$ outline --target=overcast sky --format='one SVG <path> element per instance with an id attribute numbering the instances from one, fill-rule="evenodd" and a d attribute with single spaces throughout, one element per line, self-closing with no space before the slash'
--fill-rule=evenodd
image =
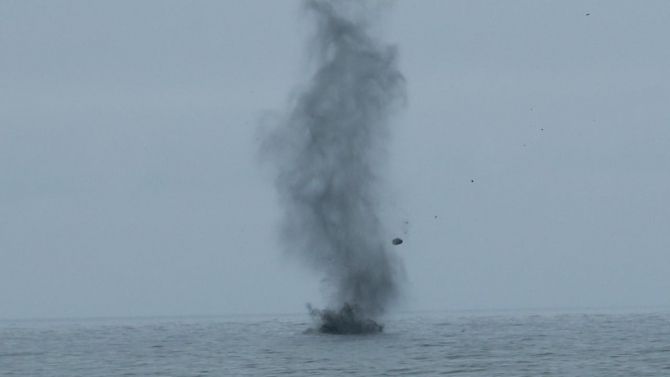
<path id="1" fill-rule="evenodd" d="M 258 165 L 258 122 L 267 112 L 285 110 L 288 97 L 305 78 L 305 41 L 310 30 L 297 1 L 0 1 L 0 318 L 271 313 L 302 312 L 306 303 L 323 304 L 318 276 L 282 253 L 277 241 L 280 210 L 269 170 Z M 390 232 L 406 239 L 397 249 L 405 261 L 408 285 L 403 310 L 446 309 L 575 308 L 669 305 L 670 279 L 670 1 L 419 1 L 399 0 L 384 19 L 385 40 L 398 45 L 400 65 L 408 84 L 408 105 L 394 122 L 388 176 L 390 201 L 383 214 Z"/>

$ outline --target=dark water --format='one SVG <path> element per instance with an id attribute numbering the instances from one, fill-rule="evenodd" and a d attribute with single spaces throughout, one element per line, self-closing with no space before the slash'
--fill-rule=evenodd
<path id="1" fill-rule="evenodd" d="M 384 334 L 345 336 L 304 333 L 311 324 L 307 314 L 291 316 L 83 320 L 33 321 L 0 321 L 0 376 L 308 376 L 390 376 L 413 375 L 498 376 L 670 376 L 670 312 L 547 312 L 413 313 L 392 316 L 386 319 Z"/>

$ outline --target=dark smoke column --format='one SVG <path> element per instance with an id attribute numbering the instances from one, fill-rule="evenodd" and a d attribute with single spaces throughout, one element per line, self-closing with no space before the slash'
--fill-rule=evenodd
<path id="1" fill-rule="evenodd" d="M 285 211 L 281 239 L 289 253 L 300 255 L 311 267 L 325 274 L 324 285 L 332 309 L 310 311 L 321 320 L 321 331 L 335 333 L 354 333 L 382 331 L 374 321 L 398 295 L 403 272 L 402 263 L 388 247 L 390 241 L 382 238 L 382 228 L 379 216 L 381 187 L 380 176 L 386 160 L 386 147 L 389 137 L 389 115 L 404 102 L 405 93 L 404 80 L 396 65 L 396 51 L 394 47 L 382 44 L 369 35 L 369 28 L 376 16 L 374 4 L 360 1 L 314 1 L 304 2 L 306 10 L 317 21 L 310 51 L 315 70 L 308 85 L 295 98 L 290 110 L 263 143 L 263 154 L 278 166 L 276 186 Z"/>

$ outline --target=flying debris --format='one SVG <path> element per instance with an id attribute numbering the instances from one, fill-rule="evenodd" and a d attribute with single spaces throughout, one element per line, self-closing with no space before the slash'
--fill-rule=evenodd
<path id="1" fill-rule="evenodd" d="M 403 243 L 403 240 L 399 238 L 396 238 L 392 240 L 392 244 L 395 245 L 399 245 Z"/>

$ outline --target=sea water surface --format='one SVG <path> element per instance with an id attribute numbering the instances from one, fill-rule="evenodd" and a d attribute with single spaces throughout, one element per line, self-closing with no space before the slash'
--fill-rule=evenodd
<path id="1" fill-rule="evenodd" d="M 313 324 L 307 315 L 249 316 L 193 318 L 154 318 L 116 319 L 0 321 L 0 376 L 343 376 L 453 375 L 458 376 L 670 376 L 670 310 L 623 311 L 593 311 L 563 312 L 430 312 L 395 314 L 384 319 L 385 331 L 381 334 L 352 336 L 306 333 Z"/>

